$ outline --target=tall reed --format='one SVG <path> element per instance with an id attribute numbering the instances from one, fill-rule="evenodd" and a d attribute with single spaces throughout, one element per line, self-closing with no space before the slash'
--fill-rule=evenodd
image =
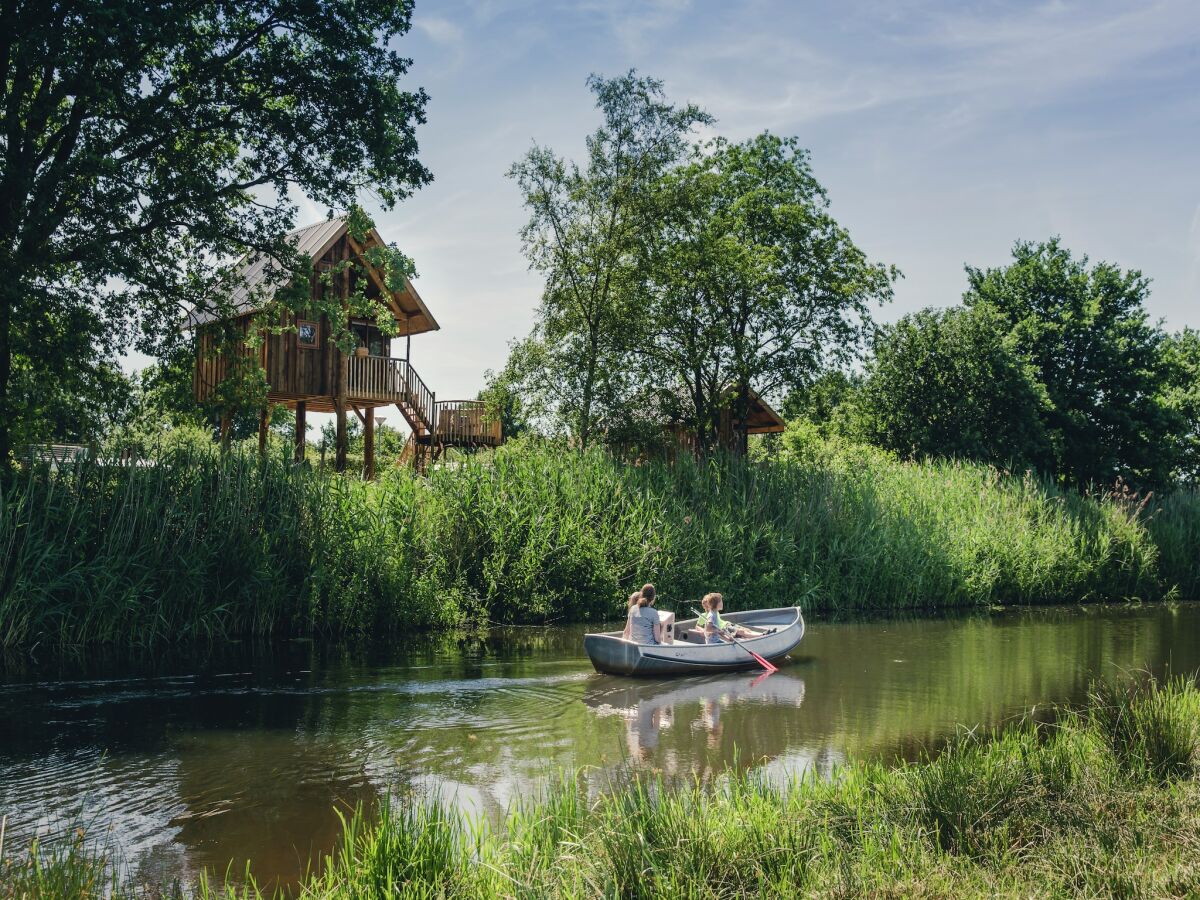
<path id="1" fill-rule="evenodd" d="M 533 622 L 612 619 L 622 613 L 621 597 L 647 579 L 657 583 L 665 604 L 686 610 L 705 591 L 720 590 L 739 608 L 799 603 L 811 610 L 909 609 L 1160 597 L 1172 589 L 1197 591 L 1195 500 L 1167 500 L 1153 518 L 1128 504 L 1064 491 L 1030 476 L 1014 477 L 965 463 L 905 464 L 862 448 L 844 448 L 812 460 L 751 461 L 721 458 L 628 466 L 598 451 L 583 454 L 523 443 L 418 477 L 395 468 L 371 484 L 241 454 L 172 453 L 141 467 L 84 464 L 56 473 L 33 471 L 11 478 L 0 490 L 0 646 L 108 643 L 148 646 L 166 641 L 238 634 L 382 633 L 474 621 Z M 1161 558 L 1155 536 L 1170 545 Z"/>

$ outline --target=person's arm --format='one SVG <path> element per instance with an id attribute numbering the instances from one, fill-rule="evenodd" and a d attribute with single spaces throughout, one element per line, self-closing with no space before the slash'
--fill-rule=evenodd
<path id="1" fill-rule="evenodd" d="M 623 639 L 627 640 L 631 640 L 631 610 L 627 615 L 626 621 L 622 635 Z"/>

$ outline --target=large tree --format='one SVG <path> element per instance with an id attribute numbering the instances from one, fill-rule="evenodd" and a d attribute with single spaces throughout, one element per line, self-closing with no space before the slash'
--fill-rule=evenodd
<path id="1" fill-rule="evenodd" d="M 1174 475 L 1177 480 L 1195 485 L 1200 483 L 1200 331 L 1186 328 L 1165 338 L 1162 349 L 1167 376 L 1162 399 L 1164 404 L 1176 417 Z"/>
<path id="2" fill-rule="evenodd" d="M 969 287 L 963 298 L 968 306 L 987 304 L 999 313 L 1013 345 L 1028 357 L 1049 401 L 1042 420 L 1053 449 L 1053 471 L 1069 483 L 1111 485 L 1118 477 L 1144 484 L 1163 483 L 1169 476 L 1177 418 L 1161 399 L 1166 372 L 1160 350 L 1163 334 L 1149 319 L 1144 306 L 1150 283 L 1139 271 L 1125 271 L 1105 262 L 1090 265 L 1087 256 L 1076 258 L 1056 239 L 1041 243 L 1018 242 L 1013 249 L 1013 262 L 1005 267 L 984 270 L 967 267 Z"/>
<path id="3" fill-rule="evenodd" d="M 144 347 L 156 347 L 173 333 L 183 308 L 214 300 L 213 284 L 231 276 L 233 261 L 245 252 L 265 253 L 281 268 L 302 272 L 302 263 L 282 236 L 294 225 L 293 191 L 331 207 L 350 207 L 365 189 L 387 208 L 431 177 L 416 158 L 415 126 L 423 121 L 424 91 L 404 91 L 400 83 L 410 64 L 389 46 L 410 27 L 412 4 L 403 0 L 162 0 L 16 0 L 6 4 L 0 54 L 5 92 L 0 145 L 0 459 L 9 460 L 16 421 L 35 414 L 13 383 L 15 370 L 51 377 L 81 352 L 78 340 L 59 340 L 45 322 L 74 322 L 75 334 L 94 335 L 110 355 L 140 328 Z"/>
<path id="4" fill-rule="evenodd" d="M 685 154 L 689 130 L 711 119 L 694 105 L 674 106 L 664 98 L 662 82 L 631 72 L 611 80 L 593 75 L 587 80 L 604 121 L 586 140 L 586 159 L 582 164 L 564 159 L 548 148 L 536 145 L 510 169 L 509 176 L 516 181 L 531 217 L 522 232 L 524 250 L 531 267 L 546 279 L 533 336 L 517 348 L 521 359 L 511 368 L 524 374 L 523 385 L 583 448 L 592 443 L 599 432 L 610 431 L 634 387 L 642 311 L 636 251 L 650 231 L 648 198 L 661 176 Z"/>
<path id="5" fill-rule="evenodd" d="M 962 457 L 1010 467 L 1045 467 L 1051 460 L 1042 415 L 1048 403 L 1044 390 L 1001 316 L 986 303 L 972 307 L 921 311 L 878 330 L 862 385 L 854 397 L 851 419 L 858 436 L 907 458 Z"/>
<path id="6" fill-rule="evenodd" d="M 765 133 L 740 144 L 718 139 L 695 149 L 692 160 L 664 178 L 655 194 L 657 229 L 647 249 L 646 283 L 652 298 L 653 355 L 660 364 L 667 403 L 676 402 L 678 417 L 695 429 L 702 448 L 713 444 L 722 410 L 728 407 L 735 427 L 743 431 L 753 391 L 764 396 L 807 385 L 823 366 L 848 360 L 865 334 L 871 305 L 890 300 L 896 270 L 870 261 L 830 213 L 828 197 L 811 170 L 808 154 L 795 140 Z"/>

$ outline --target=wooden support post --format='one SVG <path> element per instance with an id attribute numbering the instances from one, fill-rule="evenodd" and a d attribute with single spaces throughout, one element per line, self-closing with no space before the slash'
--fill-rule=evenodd
<path id="1" fill-rule="evenodd" d="M 231 430 L 231 419 L 228 411 L 222 410 L 220 421 L 220 446 L 222 453 L 226 453 L 230 450 Z"/>
<path id="2" fill-rule="evenodd" d="M 268 429 L 270 418 L 270 410 L 269 406 L 260 410 L 258 428 L 258 451 L 260 458 L 266 459 L 267 447 Z"/>
<path id="3" fill-rule="evenodd" d="M 298 400 L 295 411 L 294 458 L 295 463 L 302 463 L 305 458 L 306 436 L 306 403 Z"/>
<path id="4" fill-rule="evenodd" d="M 364 450 L 365 476 L 367 480 L 372 481 L 375 477 L 375 418 L 373 409 L 369 408 L 365 410 L 364 429 Z"/>

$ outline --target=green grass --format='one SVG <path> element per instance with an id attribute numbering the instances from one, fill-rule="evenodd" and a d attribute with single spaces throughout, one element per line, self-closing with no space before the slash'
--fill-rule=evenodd
<path id="1" fill-rule="evenodd" d="M 633 779 L 625 789 L 590 797 L 571 777 L 551 786 L 544 798 L 523 800 L 497 825 L 466 821 L 432 798 L 385 802 L 371 816 L 360 812 L 347 822 L 341 843 L 304 885 L 303 896 L 317 900 L 396 897 L 484 898 L 833 896 L 1042 897 L 1069 896 L 1182 897 L 1200 894 L 1200 733 L 1200 694 L 1192 682 L 1137 679 L 1092 695 L 1087 709 L 1058 711 L 1054 726 L 1026 720 L 991 736 L 965 732 L 937 757 L 897 767 L 861 763 L 839 769 L 830 780 L 800 779 L 773 787 L 750 773 L 731 773 L 707 784 Z M 61 896 L 50 885 L 70 885 L 76 897 L 98 897 L 114 883 L 105 855 L 35 849 L 0 866 L 14 896 Z M 139 896 L 137 885 L 118 884 L 115 896 Z M 220 897 L 219 889 L 205 884 L 193 896 Z M 252 886 L 235 889 L 257 897 Z"/>
<path id="2" fill-rule="evenodd" d="M 1173 495 L 1151 509 L 1125 500 L 1082 496 L 1029 476 L 1007 476 L 977 465 L 948 462 L 906 464 L 864 448 L 835 448 L 807 459 L 729 460 L 627 466 L 599 452 L 580 454 L 522 443 L 420 477 L 393 468 L 377 484 L 257 460 L 253 455 L 165 454 L 152 466 L 129 469 L 88 465 L 57 475 L 33 471 L 14 477 L 0 490 L 0 648 L 107 643 L 128 647 L 227 635 L 380 633 L 485 621 L 512 623 L 610 620 L 623 614 L 622 597 L 645 580 L 655 581 L 666 606 L 687 610 L 707 590 L 723 591 L 732 609 L 800 603 L 809 611 L 895 610 L 1191 596 L 1200 589 L 1200 501 L 1194 493 Z"/>

